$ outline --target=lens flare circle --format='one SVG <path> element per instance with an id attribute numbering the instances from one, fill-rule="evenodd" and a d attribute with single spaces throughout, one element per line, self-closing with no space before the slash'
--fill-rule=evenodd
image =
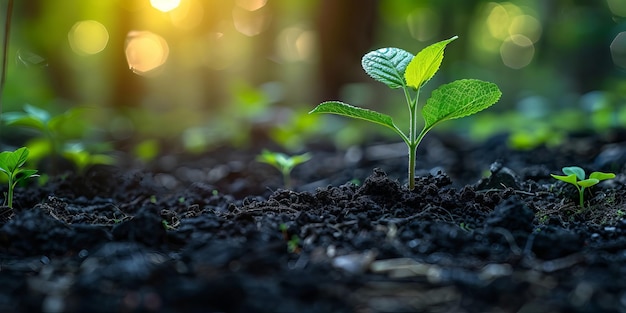
<path id="1" fill-rule="evenodd" d="M 127 36 L 125 46 L 125 53 L 129 68 L 135 73 L 139 75 L 148 75 L 161 66 L 166 63 L 169 55 L 169 47 L 165 39 L 158 35 L 148 31 L 130 31 Z"/>
<path id="2" fill-rule="evenodd" d="M 83 55 L 92 55 L 101 52 L 107 45 L 109 37 L 108 31 L 104 25 L 94 20 L 86 20 L 84 21 L 80 21 L 74 24 L 68 33 L 68 40 L 71 48 L 76 54 Z"/>
<path id="3" fill-rule="evenodd" d="M 171 11 L 175 9 L 179 6 L 181 1 L 179 0 L 150 0 L 150 2 L 151 6 L 158 10 L 162 12 L 167 12 Z"/>

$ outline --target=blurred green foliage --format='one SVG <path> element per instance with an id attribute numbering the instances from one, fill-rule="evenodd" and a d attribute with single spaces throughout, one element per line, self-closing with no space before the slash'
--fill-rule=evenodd
<path id="1" fill-rule="evenodd" d="M 178 142 L 187 150 L 202 152 L 224 143 L 240 146 L 253 144 L 260 133 L 291 151 L 302 149 L 302 143 L 313 136 L 330 138 L 343 147 L 372 138 L 376 130 L 344 119 L 306 116 L 319 101 L 340 99 L 364 107 L 403 115 L 404 107 L 395 104 L 383 109 L 382 104 L 405 101 L 401 96 L 390 95 L 366 77 L 360 70 L 360 57 L 366 52 L 384 46 L 394 46 L 415 52 L 436 41 L 458 34 L 457 49 L 445 52 L 447 62 L 433 79 L 432 87 L 465 76 L 495 82 L 504 93 L 500 103 L 492 112 L 475 116 L 469 121 L 445 125 L 442 130 L 471 134 L 474 139 L 482 139 L 498 132 L 512 133 L 510 140 L 512 147 L 529 148 L 539 144 L 554 144 L 576 124 L 576 128 L 599 131 L 625 125 L 626 114 L 622 108 L 626 98 L 625 74 L 617 65 L 624 64 L 623 42 L 617 36 L 626 30 L 626 5 L 623 0 L 531 1 L 373 0 L 235 0 L 217 1 L 181 0 L 178 8 L 168 12 L 160 11 L 143 0 L 62 0 L 15 2 L 3 112 L 19 112 L 27 102 L 51 112 L 64 112 L 72 108 L 89 107 L 96 111 L 83 121 L 89 126 L 98 125 L 97 137 L 115 142 L 117 149 L 129 149 L 147 160 L 160 150 L 157 139 Z M 144 55 L 141 49 L 131 50 L 133 40 L 142 38 L 138 31 L 159 35 L 168 45 L 160 56 Z M 130 70 L 156 58 L 165 62 L 142 76 Z M 15 135 L 0 124 L 0 141 L 15 141 Z M 0 10 L 6 10 L 6 1 L 0 1 Z M 425 88 L 425 100 L 432 90 Z"/>

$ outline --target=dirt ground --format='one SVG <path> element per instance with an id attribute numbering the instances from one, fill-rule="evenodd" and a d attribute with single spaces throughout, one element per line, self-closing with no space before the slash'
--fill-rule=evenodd
<path id="1" fill-rule="evenodd" d="M 15 209 L 0 208 L 0 312 L 485 312 L 626 312 L 626 224 L 625 189 L 626 135 L 620 130 L 600 135 L 573 135 L 558 147 L 519 151 L 508 149 L 505 136 L 497 136 L 481 144 L 470 144 L 464 138 L 432 134 L 418 150 L 416 189 L 406 189 L 406 150 L 402 143 L 372 143 L 340 151 L 320 142 L 308 145 L 313 159 L 293 170 L 294 190 L 281 189 L 281 176 L 274 168 L 254 161 L 262 146 L 241 150 L 222 148 L 198 156 L 172 151 L 145 165 L 120 154 L 120 166 L 95 166 L 82 175 L 71 174 L 52 176 L 44 186 L 33 182 L 16 190 Z M 615 172 L 617 177 L 589 189 L 584 210 L 578 205 L 576 189 L 550 177 L 571 164 L 593 171 Z"/>

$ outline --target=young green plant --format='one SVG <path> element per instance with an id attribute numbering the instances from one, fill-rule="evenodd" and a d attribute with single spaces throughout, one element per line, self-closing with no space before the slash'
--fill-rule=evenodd
<path id="1" fill-rule="evenodd" d="M 14 151 L 5 151 L 0 153 L 0 172 L 5 173 L 8 177 L 8 191 L 5 198 L 8 207 L 13 208 L 13 199 L 14 189 L 17 185 L 17 184 L 30 178 L 37 177 L 37 170 L 23 169 L 19 168 L 26 162 L 28 158 L 29 150 L 25 146 Z"/>
<path id="2" fill-rule="evenodd" d="M 424 122 L 423 128 L 419 131 L 418 124 L 418 101 L 421 89 L 437 72 L 442 62 L 445 47 L 459 37 L 455 36 L 449 39 L 438 42 L 423 49 L 415 56 L 407 51 L 397 48 L 382 48 L 365 54 L 362 60 L 362 67 L 369 76 L 393 89 L 402 88 L 408 106 L 409 116 L 409 130 L 407 134 L 396 126 L 391 116 L 374 111 L 357 107 L 338 101 L 328 101 L 320 104 L 309 113 L 329 113 L 361 119 L 382 125 L 391 129 L 399 135 L 408 147 L 409 158 L 408 173 L 409 189 L 413 190 L 415 186 L 415 165 L 417 148 L 425 135 L 435 126 L 444 121 L 472 115 L 489 107 L 499 100 L 501 92 L 495 84 L 475 79 L 462 79 L 441 86 L 432 92 L 431 96 L 426 102 L 421 111 Z"/>
<path id="3" fill-rule="evenodd" d="M 309 153 L 305 153 L 300 155 L 288 156 L 282 153 L 274 152 L 266 150 L 263 150 L 261 154 L 257 156 L 257 161 L 268 164 L 279 170 L 282 174 L 283 178 L 283 182 L 286 189 L 291 189 L 291 172 L 295 166 L 296 166 L 310 160 L 311 157 Z"/>
<path id="4" fill-rule="evenodd" d="M 85 169 L 92 165 L 99 164 L 113 164 L 114 160 L 111 156 L 101 153 L 93 153 L 87 149 L 81 137 L 90 132 L 90 127 L 83 114 L 87 110 L 78 107 L 70 109 L 61 114 L 55 115 L 45 110 L 29 104 L 25 104 L 22 112 L 8 112 L 0 116 L 0 120 L 5 122 L 7 126 L 23 127 L 35 130 L 40 136 L 32 139 L 27 144 L 31 152 L 31 160 L 36 162 L 46 156 L 51 156 L 53 165 L 60 158 L 64 158 L 73 162 L 79 173 L 84 173 Z M 108 150 L 104 144 L 97 147 L 102 150 Z"/>
<path id="5" fill-rule="evenodd" d="M 562 168 L 562 172 L 566 175 L 557 175 L 551 174 L 552 177 L 558 180 L 571 184 L 575 186 L 579 193 L 579 204 L 582 210 L 584 207 L 584 192 L 586 188 L 593 186 L 597 184 L 601 181 L 615 178 L 615 174 L 611 173 L 599 172 L 592 172 L 589 176 L 589 178 L 585 178 L 586 174 L 584 170 L 577 166 L 570 166 Z"/>

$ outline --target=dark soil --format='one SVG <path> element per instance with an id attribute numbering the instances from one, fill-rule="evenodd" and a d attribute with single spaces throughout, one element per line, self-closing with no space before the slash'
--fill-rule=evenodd
<path id="1" fill-rule="evenodd" d="M 562 146 L 524 151 L 509 151 L 503 136 L 472 146 L 459 137 L 430 135 L 418 151 L 417 187 L 412 192 L 406 189 L 406 160 L 404 144 L 372 144 L 339 152 L 320 143 L 308 146 L 314 159 L 294 169 L 295 190 L 281 190 L 281 177 L 275 169 L 254 160 L 261 146 L 244 151 L 224 148 L 196 156 L 171 152 L 146 165 L 122 156 L 119 167 L 95 166 L 82 175 L 69 174 L 53 176 L 42 186 L 32 183 L 17 189 L 14 209 L 0 208 L 0 312 L 495 312 L 626 312 L 626 196 L 625 180 L 626 135 L 617 131 L 600 136 L 571 136 Z M 580 165 L 588 171 L 613 171 L 618 178 L 594 186 L 586 196 L 586 209 L 578 207 L 575 189 L 551 178 L 550 173 L 560 173 L 561 166 Z"/>

